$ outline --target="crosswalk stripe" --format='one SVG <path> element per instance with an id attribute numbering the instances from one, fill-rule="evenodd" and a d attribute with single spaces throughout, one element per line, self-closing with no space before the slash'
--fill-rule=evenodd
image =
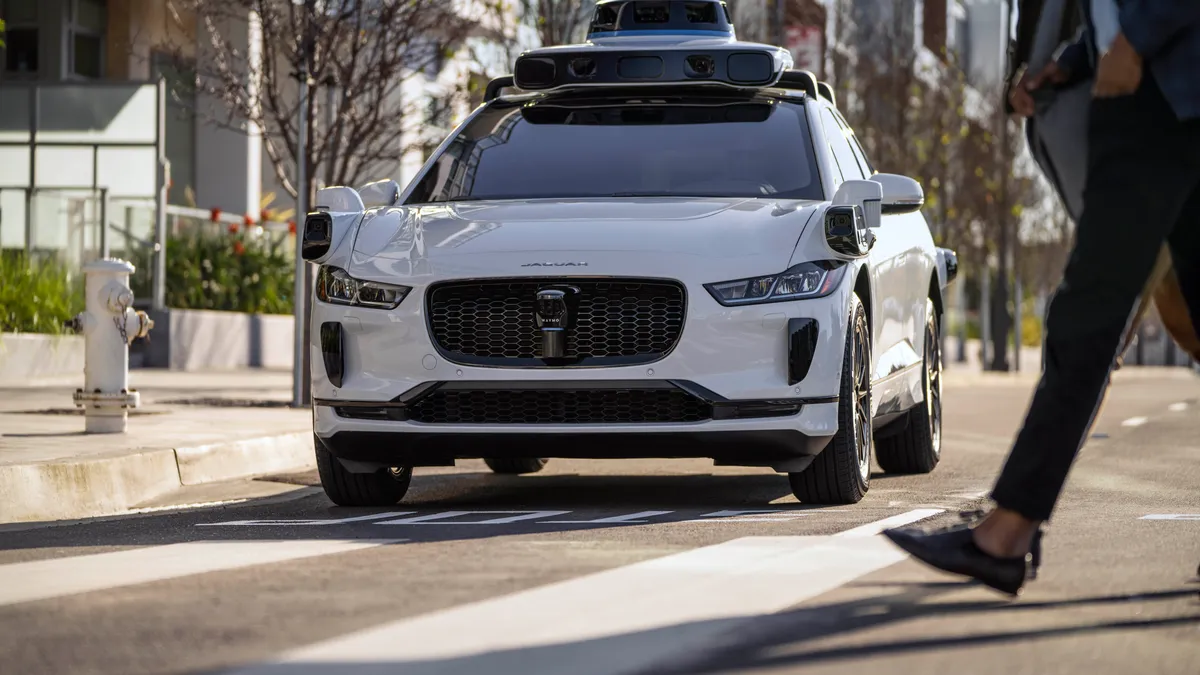
<path id="1" fill-rule="evenodd" d="M 903 559 L 907 556 L 880 536 L 747 537 L 379 626 L 286 653 L 273 661 L 237 671 L 243 675 L 303 672 L 307 675 L 344 672 L 419 675 L 474 673 L 538 675 L 564 672 L 565 663 L 573 675 L 609 675 L 647 667 L 675 655 L 702 648 L 739 623 L 755 616 L 778 612 Z M 907 513 L 908 522 L 927 516 L 930 509 Z M 881 530 L 899 521 L 887 519 L 873 525 Z"/>
<path id="2" fill-rule="evenodd" d="M 0 606 L 46 599 L 176 578 L 190 575 L 360 550 L 401 540 L 382 540 L 201 541 L 148 547 L 114 552 L 0 565 Z"/>
<path id="3" fill-rule="evenodd" d="M 929 508 L 925 509 L 917 509 L 838 533 L 836 536 L 843 537 L 860 537 L 877 535 L 890 528 L 901 527 L 933 516 L 943 512 L 943 509 Z"/>

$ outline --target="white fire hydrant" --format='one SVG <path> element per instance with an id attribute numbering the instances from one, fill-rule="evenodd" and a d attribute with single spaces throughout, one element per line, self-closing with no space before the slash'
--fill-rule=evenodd
<path id="1" fill-rule="evenodd" d="M 129 410 L 139 406 L 140 395 L 128 387 L 129 363 L 128 347 L 136 338 L 146 337 L 153 324 L 145 312 L 132 309 L 134 295 L 128 284 L 129 276 L 136 270 L 133 265 L 122 260 L 104 259 L 84 265 L 86 310 L 74 318 L 75 329 L 85 336 L 85 386 L 74 394 L 75 405 L 85 409 L 85 433 L 125 433 Z"/>

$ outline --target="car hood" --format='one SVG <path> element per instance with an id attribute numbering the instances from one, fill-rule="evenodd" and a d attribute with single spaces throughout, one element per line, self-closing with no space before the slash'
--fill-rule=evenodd
<path id="1" fill-rule="evenodd" d="M 380 209 L 366 213 L 354 244 L 351 273 L 361 278 L 503 276 L 547 273 L 601 275 L 668 275 L 683 267 L 720 266 L 723 275 L 745 270 L 751 275 L 781 271 L 786 266 L 817 202 L 740 198 L 615 198 L 596 199 L 472 202 Z"/>

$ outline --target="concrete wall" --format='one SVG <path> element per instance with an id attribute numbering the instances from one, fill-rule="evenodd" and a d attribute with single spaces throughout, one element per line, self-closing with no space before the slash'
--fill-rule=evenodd
<path id="1" fill-rule="evenodd" d="M 59 336 L 5 333 L 0 336 L 0 386 L 25 385 L 38 380 L 55 379 L 71 377 L 82 378 L 84 366 L 84 342 L 82 337 L 69 335 Z"/>
<path id="2" fill-rule="evenodd" d="M 293 317 L 285 315 L 255 315 L 231 312 L 171 309 L 164 312 L 150 312 L 155 324 L 150 341 L 137 341 L 131 349 L 131 367 L 158 368 L 186 371 L 230 370 L 244 368 L 291 369 L 293 361 Z"/>

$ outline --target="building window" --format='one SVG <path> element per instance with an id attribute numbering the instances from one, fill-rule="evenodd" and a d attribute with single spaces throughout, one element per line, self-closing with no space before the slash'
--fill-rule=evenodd
<path id="1" fill-rule="evenodd" d="M 104 76 L 104 54 L 105 42 L 104 35 L 107 22 L 106 13 L 106 0 L 68 0 L 68 20 L 67 24 L 70 74 L 79 77 L 97 79 Z"/>
<path id="2" fill-rule="evenodd" d="M 4 52 L 5 72 L 9 74 L 37 76 L 39 69 L 39 54 L 40 36 L 38 28 L 38 0 L 3 0 L 0 4 L 0 17 L 6 21 L 6 28 L 3 38 L 5 43 Z"/>

